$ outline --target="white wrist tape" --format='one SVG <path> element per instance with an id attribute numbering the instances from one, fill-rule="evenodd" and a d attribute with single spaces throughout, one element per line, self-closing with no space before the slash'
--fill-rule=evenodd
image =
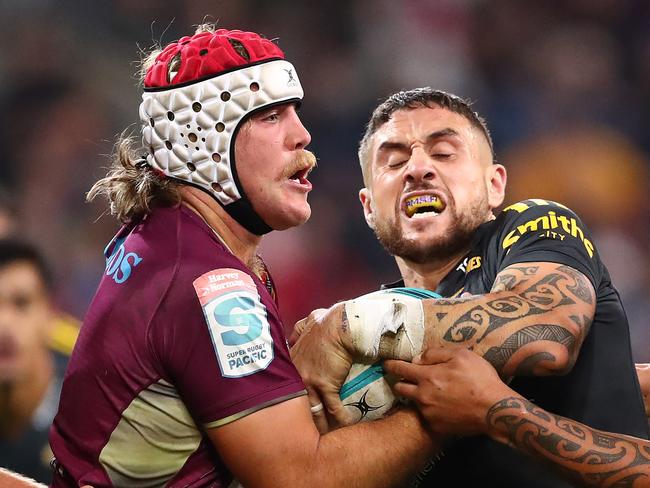
<path id="1" fill-rule="evenodd" d="M 350 328 L 353 346 L 358 354 L 369 359 L 385 358 L 392 359 L 400 359 L 410 361 L 422 351 L 424 339 L 424 314 L 421 299 L 387 291 L 381 291 L 365 295 L 356 299 L 345 302 L 345 310 Z"/>

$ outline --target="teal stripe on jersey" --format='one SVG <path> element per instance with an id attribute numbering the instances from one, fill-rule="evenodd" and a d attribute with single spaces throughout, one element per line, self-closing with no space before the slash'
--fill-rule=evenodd
<path id="1" fill-rule="evenodd" d="M 387 291 L 401 294 L 412 297 L 421 299 L 438 298 L 443 298 L 438 294 L 425 289 L 412 288 L 408 287 L 402 287 L 400 288 L 395 288 L 387 290 Z"/>
<path id="2" fill-rule="evenodd" d="M 340 400 L 343 400 L 362 388 L 379 379 L 385 374 L 380 360 L 379 362 L 375 363 L 358 375 L 343 385 L 339 393 Z"/>

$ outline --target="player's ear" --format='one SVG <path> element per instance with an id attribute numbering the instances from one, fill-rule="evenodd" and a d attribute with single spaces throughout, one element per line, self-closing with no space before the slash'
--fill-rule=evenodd
<path id="1" fill-rule="evenodd" d="M 488 169 L 489 180 L 487 181 L 488 191 L 488 202 L 492 210 L 498 207 L 503 203 L 505 196 L 505 192 L 507 180 L 507 173 L 505 167 L 502 165 L 494 163 Z"/>
<path id="2" fill-rule="evenodd" d="M 359 192 L 359 198 L 364 212 L 364 216 L 368 226 L 374 230 L 374 216 L 372 207 L 371 202 L 371 193 L 369 189 L 364 187 Z"/>

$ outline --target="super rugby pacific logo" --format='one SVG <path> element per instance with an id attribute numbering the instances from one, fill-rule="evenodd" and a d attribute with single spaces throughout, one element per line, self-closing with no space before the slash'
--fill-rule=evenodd
<path id="1" fill-rule="evenodd" d="M 256 295 L 243 291 L 238 291 L 221 296 L 210 303 L 203 309 L 208 321 L 213 342 L 223 376 L 228 377 L 237 377 L 246 376 L 266 368 L 273 358 L 272 341 L 265 308 Z"/>
<path id="2" fill-rule="evenodd" d="M 246 376 L 267 368 L 273 359 L 273 343 L 266 309 L 250 277 L 239 270 L 219 270 L 219 273 L 209 273 L 196 280 L 194 284 L 200 299 L 218 362 L 223 376 L 232 378 Z"/>

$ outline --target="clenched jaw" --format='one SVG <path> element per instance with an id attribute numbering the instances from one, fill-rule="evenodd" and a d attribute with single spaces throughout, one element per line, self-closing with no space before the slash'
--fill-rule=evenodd
<path id="1" fill-rule="evenodd" d="M 404 210 L 408 218 L 421 218 L 426 216 L 437 215 L 441 213 L 446 208 L 446 204 L 439 196 L 428 194 L 412 195 L 404 200 Z"/>

